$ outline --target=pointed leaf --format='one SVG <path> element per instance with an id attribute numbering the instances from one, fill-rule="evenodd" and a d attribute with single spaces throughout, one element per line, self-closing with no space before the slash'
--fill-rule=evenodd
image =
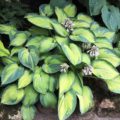
<path id="1" fill-rule="evenodd" d="M 20 89 L 17 89 L 17 85 L 13 84 L 11 85 L 10 85 L 6 88 L 5 89 L 3 92 L 1 100 L 1 103 L 7 105 L 14 105 L 18 103 L 23 99 L 24 95 L 24 90 L 22 89 L 18 90 Z"/>
<path id="2" fill-rule="evenodd" d="M 38 64 L 39 60 L 39 56 L 36 50 L 36 49 L 33 48 L 31 49 L 24 48 L 20 50 L 18 54 L 18 57 L 22 65 L 23 65 L 28 68 L 32 70 L 34 70 L 36 65 Z"/>
<path id="3" fill-rule="evenodd" d="M 113 65 L 108 62 L 104 60 L 95 60 L 92 64 L 92 65 L 94 69 L 93 70 L 93 74 L 100 78 L 105 80 L 109 79 L 113 79 L 119 75 L 119 73 Z"/>
<path id="4" fill-rule="evenodd" d="M 59 99 L 58 106 L 58 112 L 59 120 L 66 120 L 74 111 L 76 107 L 77 100 L 76 99 L 75 93 L 71 90 L 68 92 L 64 94 L 66 95 L 64 95 Z"/>
<path id="5" fill-rule="evenodd" d="M 8 84 L 13 82 L 20 78 L 23 74 L 24 73 L 24 69 L 21 67 L 20 67 L 16 64 L 12 64 L 8 65 L 3 69 L 1 77 L 2 85 Z"/>

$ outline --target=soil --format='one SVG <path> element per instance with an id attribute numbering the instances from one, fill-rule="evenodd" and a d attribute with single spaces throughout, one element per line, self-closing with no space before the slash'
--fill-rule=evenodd
<path id="1" fill-rule="evenodd" d="M 87 113 L 83 115 L 80 115 L 79 108 L 79 104 L 76 108 L 76 110 L 73 114 L 68 120 L 120 120 L 120 95 L 112 94 L 114 93 L 109 92 L 105 83 L 100 80 L 96 80 L 92 78 L 86 79 L 86 77 L 84 81 L 85 83 L 85 84 L 90 86 L 93 92 L 95 103 L 95 104 L 94 108 Z M 0 120 L 22 120 L 22 118 L 20 112 L 20 106 L 21 105 L 11 106 L 0 105 Z M 38 102 L 37 106 L 36 104 L 37 112 L 35 120 L 58 120 L 57 111 L 58 110 L 47 109 L 49 108 L 43 108 Z"/>

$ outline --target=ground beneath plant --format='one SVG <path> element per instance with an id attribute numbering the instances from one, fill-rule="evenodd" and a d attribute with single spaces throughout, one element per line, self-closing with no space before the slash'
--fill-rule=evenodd
<path id="1" fill-rule="evenodd" d="M 92 79 L 88 80 L 88 78 L 86 84 L 90 86 L 93 92 L 94 96 L 95 104 L 94 108 L 87 113 L 83 115 L 80 115 L 79 110 L 79 104 L 77 107 L 75 112 L 74 113 L 68 120 L 120 120 L 120 95 L 113 94 L 109 92 L 106 86 L 103 82 L 99 80 L 94 80 Z M 22 120 L 22 118 L 20 112 L 20 105 L 12 106 L 10 106 L 0 105 L 0 120 Z M 58 120 L 57 114 L 57 110 L 46 109 L 44 108 L 39 104 L 37 104 L 36 107 L 38 111 L 37 110 L 37 114 L 35 120 Z"/>

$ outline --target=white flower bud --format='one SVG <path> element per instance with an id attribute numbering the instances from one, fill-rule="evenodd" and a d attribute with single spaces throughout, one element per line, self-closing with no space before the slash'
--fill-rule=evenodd
<path id="1" fill-rule="evenodd" d="M 89 65 L 90 66 L 85 67 L 82 69 L 83 75 L 92 75 L 93 71 L 93 67 Z"/>
<path id="2" fill-rule="evenodd" d="M 63 25 L 67 30 L 69 32 L 73 31 L 73 28 L 74 24 L 68 17 L 67 20 L 66 18 L 63 24 Z"/>
<path id="3" fill-rule="evenodd" d="M 67 71 L 69 67 L 70 66 L 66 63 L 64 63 L 60 65 L 61 69 L 60 68 L 60 72 L 67 72 Z"/>
<path id="4" fill-rule="evenodd" d="M 97 46 L 93 45 L 90 50 L 87 51 L 87 54 L 88 52 L 91 57 L 95 57 L 99 55 L 99 48 Z"/>

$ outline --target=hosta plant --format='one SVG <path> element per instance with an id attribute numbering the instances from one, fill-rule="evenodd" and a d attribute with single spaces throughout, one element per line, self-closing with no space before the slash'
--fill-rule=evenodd
<path id="1" fill-rule="evenodd" d="M 36 111 L 34 106 L 36 102 L 40 102 L 43 107 L 58 109 L 58 114 L 59 120 L 66 120 L 75 110 L 77 105 L 79 107 L 80 113 L 84 114 L 94 106 L 93 94 L 90 88 L 84 84 L 84 79 L 95 77 L 99 80 L 103 80 L 107 84 L 109 91 L 120 94 L 120 76 L 118 70 L 116 69 L 120 64 L 120 55 L 118 49 L 113 47 L 113 43 L 115 33 L 111 31 L 106 28 L 101 26 L 90 17 L 86 15 L 81 13 L 77 14 L 77 10 L 75 5 L 71 4 L 66 5 L 63 9 L 58 7 L 52 8 L 49 4 L 45 4 L 40 7 L 40 14 L 33 13 L 29 14 L 25 17 L 33 26 L 27 31 L 20 31 L 11 28 L 7 29 L 8 26 L 3 25 L 4 29 L 0 30 L 3 33 L 8 33 L 10 40 L 10 44 L 8 48 L 5 48 L 1 40 L 0 43 L 0 55 L 2 63 L 1 66 L 1 85 L 5 87 L 2 93 L 1 102 L 6 105 L 13 105 L 22 102 L 22 110 L 23 119 L 28 120 L 32 120 L 35 115 L 35 111 Z M 76 102 L 78 98 L 79 103 Z"/>

